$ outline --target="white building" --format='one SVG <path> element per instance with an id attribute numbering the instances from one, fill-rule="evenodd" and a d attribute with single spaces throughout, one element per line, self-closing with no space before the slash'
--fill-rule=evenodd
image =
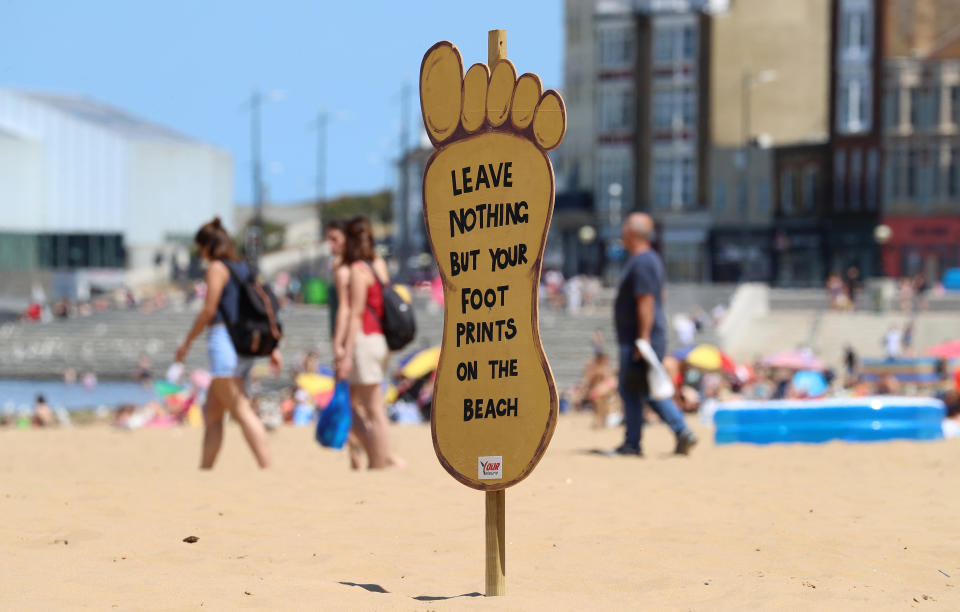
<path id="1" fill-rule="evenodd" d="M 191 139 L 162 126 L 131 116 L 120 110 L 85 98 L 0 88 L 0 269 L 4 276 L 6 293 L 39 284 L 44 287 L 71 285 L 61 279 L 72 276 L 72 286 L 83 285 L 82 278 L 98 278 L 107 285 L 150 278 L 160 266 L 166 274 L 171 253 L 189 243 L 197 227 L 217 214 L 227 221 L 232 213 L 232 160 L 229 153 Z"/>

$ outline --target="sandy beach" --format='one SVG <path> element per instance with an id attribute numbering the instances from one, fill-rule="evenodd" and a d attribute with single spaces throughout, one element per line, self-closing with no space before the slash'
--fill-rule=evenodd
<path id="1" fill-rule="evenodd" d="M 228 428 L 224 452 L 212 474 L 196 470 L 201 432 L 197 429 L 115 431 L 104 425 L 52 431 L 0 431 L 0 609 L 127 609 L 496 610 L 959 609 L 960 601 L 960 536 L 955 526 L 960 499 L 956 463 L 960 442 L 715 447 L 709 430 L 697 429 L 704 440 L 689 459 L 671 457 L 672 439 L 664 426 L 650 426 L 645 434 L 646 459 L 606 458 L 585 451 L 617 444 L 621 430 L 591 431 L 587 417 L 562 417 L 550 449 L 532 476 L 507 492 L 507 597 L 480 598 L 483 587 L 483 496 L 448 477 L 435 459 L 427 427 L 393 427 L 395 445 L 410 464 L 404 471 L 351 473 L 344 455 L 317 447 L 309 429 L 286 428 L 270 435 L 277 468 L 259 473 L 235 425 Z"/>

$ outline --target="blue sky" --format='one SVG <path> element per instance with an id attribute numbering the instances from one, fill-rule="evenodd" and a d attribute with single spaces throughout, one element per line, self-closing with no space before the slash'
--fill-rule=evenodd
<path id="1" fill-rule="evenodd" d="M 562 0 L 491 2 L 353 0 L 344 2 L 205 0 L 126 1 L 116 0 L 51 1 L 37 0 L 0 0 L 0 86 L 79 94 L 106 102 L 232 152 L 235 165 L 235 198 L 242 203 L 251 201 L 249 115 L 243 107 L 253 87 L 286 93 L 283 100 L 264 104 L 263 122 L 264 175 L 272 202 L 288 202 L 315 196 L 316 137 L 310 124 L 321 107 L 330 112 L 327 196 L 373 190 L 393 183 L 392 161 L 399 152 L 400 92 L 405 81 L 411 85 L 410 122 L 413 134 L 419 134 L 420 122 L 417 82 L 421 55 L 437 40 L 449 39 L 461 49 L 466 64 L 486 60 L 487 29 L 508 29 L 508 56 L 520 70 L 540 73 L 546 88 L 562 86 Z"/>

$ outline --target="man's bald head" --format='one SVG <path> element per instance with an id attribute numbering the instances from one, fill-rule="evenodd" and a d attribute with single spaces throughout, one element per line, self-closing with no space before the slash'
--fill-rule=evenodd
<path id="1" fill-rule="evenodd" d="M 651 217 L 645 213 L 635 212 L 628 215 L 623 223 L 622 230 L 622 238 L 625 249 L 631 252 L 638 248 L 642 248 L 650 244 L 654 229 L 654 223 Z"/>

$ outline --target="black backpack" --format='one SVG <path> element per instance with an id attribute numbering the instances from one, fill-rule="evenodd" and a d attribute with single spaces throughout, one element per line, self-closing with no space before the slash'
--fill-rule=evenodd
<path id="1" fill-rule="evenodd" d="M 384 314 L 380 321 L 387 344 L 391 351 L 397 351 L 408 345 L 414 338 L 416 334 L 416 324 L 412 305 L 406 301 L 390 286 L 385 286 L 380 279 L 371 263 L 364 260 L 380 287 L 383 296 Z"/>
<path id="2" fill-rule="evenodd" d="M 246 279 L 241 279 L 234 266 L 229 262 L 223 261 L 239 289 L 237 317 L 235 321 L 228 321 L 224 312 L 224 320 L 236 351 L 241 356 L 247 357 L 268 356 L 277 348 L 282 337 L 282 326 L 277 317 L 279 306 L 277 299 L 270 288 L 258 282 L 251 267 Z"/>

